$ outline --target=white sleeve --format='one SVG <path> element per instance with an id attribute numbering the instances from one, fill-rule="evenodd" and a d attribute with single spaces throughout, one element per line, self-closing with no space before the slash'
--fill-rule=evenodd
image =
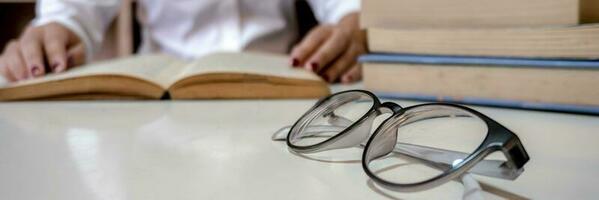
<path id="1" fill-rule="evenodd" d="M 86 59 L 89 60 L 101 46 L 104 36 L 106 30 L 116 15 L 121 4 L 121 0 L 38 0 L 36 7 L 36 17 L 32 22 L 32 26 L 38 26 L 53 22 L 59 23 L 72 31 L 80 37 L 84 44 L 86 49 Z"/>
<path id="2" fill-rule="evenodd" d="M 321 23 L 334 24 L 338 23 L 344 16 L 352 12 L 359 11 L 360 9 L 360 0 L 307 0 L 310 4 L 313 10 L 315 16 Z"/>

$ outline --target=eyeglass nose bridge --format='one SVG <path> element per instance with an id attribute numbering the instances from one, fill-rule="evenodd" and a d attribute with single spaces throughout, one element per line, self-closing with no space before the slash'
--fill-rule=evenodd
<path id="1" fill-rule="evenodd" d="M 405 109 L 401 106 L 395 103 L 391 102 L 385 102 L 383 103 L 382 103 L 379 109 L 378 108 L 379 112 L 386 113 L 391 113 L 395 115 L 399 115 L 403 114 L 404 110 Z"/>

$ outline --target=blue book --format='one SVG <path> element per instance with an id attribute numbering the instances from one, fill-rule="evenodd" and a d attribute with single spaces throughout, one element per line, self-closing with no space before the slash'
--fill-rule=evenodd
<path id="1" fill-rule="evenodd" d="M 481 66 L 487 67 L 518 68 L 539 68 L 539 70 L 552 69 L 582 70 L 584 73 L 591 72 L 599 75 L 599 60 L 581 60 L 547 59 L 513 58 L 503 57 L 488 57 L 454 56 L 422 55 L 408 54 L 389 54 L 377 53 L 375 54 L 369 54 L 359 57 L 359 62 L 365 63 L 364 70 L 367 71 L 376 66 L 369 66 L 369 64 L 376 63 L 380 63 L 397 64 L 397 67 L 410 66 L 410 67 L 419 66 L 427 67 L 428 66 L 442 67 L 446 66 L 475 67 L 480 71 Z M 433 94 L 427 91 L 417 92 L 402 92 L 401 87 L 396 86 L 404 83 L 400 77 L 386 78 L 387 74 L 392 74 L 395 65 L 388 65 L 384 70 L 389 70 L 389 73 L 382 73 L 380 69 L 375 73 L 365 73 L 365 82 L 366 88 L 371 89 L 379 96 L 385 98 L 393 98 L 428 101 L 433 101 L 490 106 L 565 112 L 591 114 L 599 114 L 599 99 L 590 100 L 598 103 L 593 105 L 570 104 L 556 103 L 550 101 L 544 102 L 534 102 L 515 99 L 501 99 L 478 97 L 475 95 L 463 97 L 441 96 Z M 377 88 L 382 84 L 371 84 L 370 82 L 375 79 L 381 81 L 390 82 L 383 88 Z M 597 82 L 599 88 L 599 76 L 596 76 Z M 422 80 L 422 83 L 427 83 L 431 80 Z M 376 77 L 366 77 L 376 73 Z M 415 85 L 413 81 L 405 84 L 410 84 Z M 451 76 L 451 74 L 447 74 L 444 76 Z M 468 84 L 477 84 L 471 82 Z M 523 87 L 526 87 L 524 82 Z"/>
<path id="2" fill-rule="evenodd" d="M 489 66 L 512 67 L 525 67 L 548 68 L 563 68 L 586 69 L 595 69 L 599 70 L 599 60 L 586 60 L 564 59 L 539 59 L 521 58 L 499 57 L 484 57 L 462 56 L 423 55 L 413 54 L 398 54 L 376 53 L 374 54 L 367 54 L 359 57 L 359 62 L 392 63 L 430 64 L 441 65 L 480 65 Z"/>

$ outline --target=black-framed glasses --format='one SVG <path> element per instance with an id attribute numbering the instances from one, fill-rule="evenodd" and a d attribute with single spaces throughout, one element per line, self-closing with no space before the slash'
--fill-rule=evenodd
<path id="1" fill-rule="evenodd" d="M 297 121 L 289 130 L 279 131 L 273 135 L 273 140 L 285 139 L 288 147 L 293 152 L 305 154 L 364 145 L 362 157 L 362 166 L 366 174 L 376 183 L 390 190 L 408 192 L 425 190 L 440 185 L 456 178 L 467 172 L 494 177 L 513 180 L 523 172 L 523 167 L 529 158 L 518 136 L 502 125 L 481 113 L 467 107 L 454 104 L 440 103 L 427 103 L 404 108 L 392 102 L 381 103 L 373 93 L 363 90 L 351 90 L 337 93 L 320 100 Z M 373 125 L 377 116 L 390 115 L 373 131 Z M 504 157 L 493 153 L 502 152 Z"/>

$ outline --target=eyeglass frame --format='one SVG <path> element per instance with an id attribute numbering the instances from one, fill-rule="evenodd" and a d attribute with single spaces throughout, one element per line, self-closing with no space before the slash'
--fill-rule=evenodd
<path id="1" fill-rule="evenodd" d="M 352 130 L 356 130 L 362 126 L 366 125 L 366 120 L 375 118 L 385 113 L 392 113 L 376 129 L 372 134 L 368 134 L 368 140 L 365 146 L 362 156 L 362 167 L 366 174 L 375 182 L 386 188 L 394 191 L 407 192 L 421 191 L 435 187 L 445 183 L 458 177 L 471 169 L 482 161 L 490 154 L 497 151 L 503 152 L 507 160 L 498 166 L 500 173 L 506 173 L 506 177 L 513 180 L 523 172 L 523 166 L 530 159 L 520 140 L 516 134 L 494 120 L 483 114 L 473 109 L 460 105 L 440 102 L 434 103 L 428 103 L 411 106 L 405 108 L 393 102 L 387 102 L 381 103 L 380 99 L 370 92 L 365 90 L 348 90 L 333 94 L 320 100 L 297 120 L 291 127 L 285 140 L 288 147 L 293 151 L 297 153 L 312 153 L 334 149 L 334 144 L 350 134 Z M 399 183 L 394 183 L 383 179 L 374 174 L 367 165 L 373 160 L 367 160 L 367 155 L 374 139 L 379 134 L 381 134 L 381 129 L 391 120 L 402 116 L 407 110 L 425 106 L 434 106 L 436 105 L 457 108 L 474 115 L 483 121 L 487 127 L 487 132 L 485 137 L 478 147 L 458 164 L 436 176 L 421 182 L 405 184 Z M 368 95 L 372 99 L 373 104 L 369 110 L 357 120 L 332 137 L 313 145 L 301 146 L 296 145 L 291 142 L 291 134 L 303 119 L 308 124 L 316 118 L 314 117 L 307 118 L 308 115 L 313 113 L 324 103 L 339 95 L 351 92 L 356 92 Z M 393 152 L 393 148 L 399 144 L 395 143 L 390 151 L 381 156 L 385 156 Z M 395 137 L 397 137 L 397 129 L 400 125 L 395 125 Z M 347 148 L 350 146 L 344 145 L 339 148 Z M 430 163 L 435 161 L 422 160 Z"/>

